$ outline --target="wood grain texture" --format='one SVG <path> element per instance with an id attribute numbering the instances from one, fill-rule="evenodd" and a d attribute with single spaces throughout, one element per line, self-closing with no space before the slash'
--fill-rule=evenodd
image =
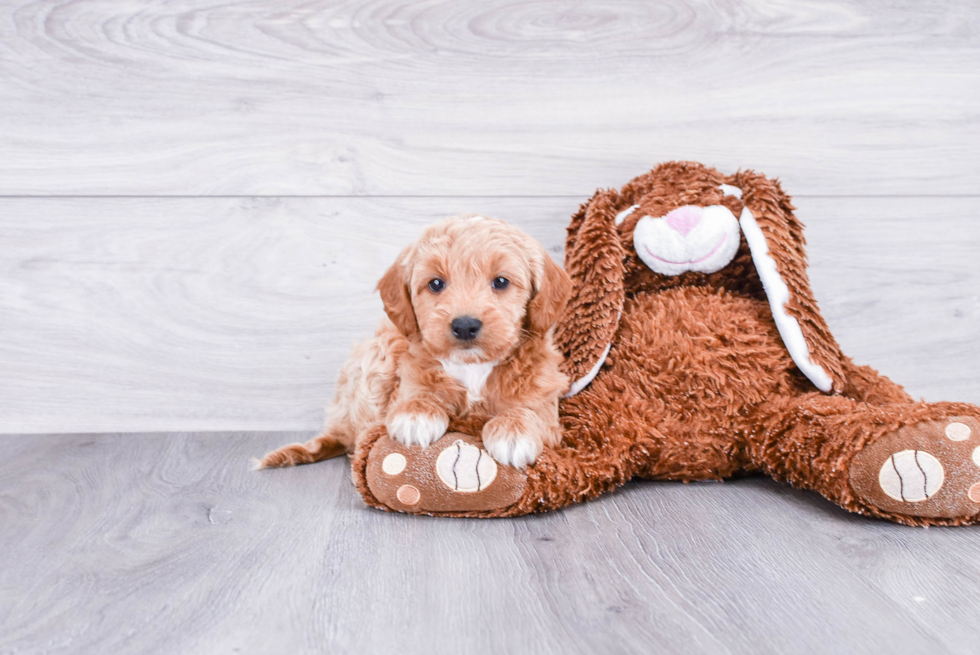
<path id="1" fill-rule="evenodd" d="M 548 0 L 516 2 L 258 1 L 232 3 L 132 0 L 40 0 L 0 3 L 0 195 L 589 195 L 596 186 L 614 186 L 666 159 L 695 159 L 730 169 L 749 166 L 783 178 L 797 195 L 977 194 L 980 175 L 980 66 L 980 4 L 959 0 L 871 3 L 854 0 L 672 0 L 582 4 Z"/>
<path id="2" fill-rule="evenodd" d="M 334 379 L 353 342 L 370 336 L 384 313 L 374 285 L 399 252 L 433 221 L 465 210 L 509 217 L 547 245 L 560 258 L 565 217 L 573 208 L 566 202 L 478 199 L 417 200 L 339 199 L 118 199 L 0 200 L 0 354 L 0 432 L 53 431 L 217 429 L 316 429 Z"/>
<path id="3" fill-rule="evenodd" d="M 913 397 L 980 403 L 980 223 L 976 219 L 975 199 L 918 198 L 914 199 L 800 199 L 797 213 L 806 224 L 811 281 L 819 304 L 845 354 L 862 364 L 869 364 L 906 387 Z"/>
<path id="4" fill-rule="evenodd" d="M 748 166 L 782 178 L 807 224 L 813 288 L 845 352 L 904 383 L 913 395 L 980 403 L 980 228 L 973 206 L 980 194 L 980 4 L 965 0 L 866 3 L 858 0 L 626 0 L 613 3 L 269 0 L 230 3 L 135 0 L 13 0 L 0 3 L 0 438 L 0 655 L 100 653 L 715 653 L 975 653 L 980 639 L 977 528 L 916 530 L 851 516 L 816 496 L 759 478 L 704 484 L 634 483 L 612 496 L 551 515 L 494 521 L 424 519 L 376 512 L 359 501 L 342 460 L 285 471 L 247 472 L 247 458 L 312 434 L 352 341 L 370 334 L 382 310 L 373 285 L 401 247 L 433 220 L 465 210 L 500 216 L 522 226 L 560 258 L 568 216 L 599 186 L 616 186 L 666 159 L 696 159 L 730 170 Z"/>
<path id="5" fill-rule="evenodd" d="M 0 371 L 0 432 L 37 432 L 255 429 L 317 429 L 336 374 L 354 341 L 369 336 L 383 313 L 374 285 L 396 254 L 429 223 L 445 215 L 471 210 L 508 219 L 540 239 L 560 261 L 566 220 L 578 204 L 564 199 L 6 199 L 0 206 Z M 976 265 L 980 234 L 972 199 L 919 199 L 799 198 L 799 216 L 807 222 L 813 286 L 830 325 L 848 355 L 875 366 L 926 399 L 980 402 L 980 269 Z"/>
<path id="6" fill-rule="evenodd" d="M 849 515 L 816 496 L 755 477 L 722 484 L 636 483 L 611 496 L 554 514 L 503 520 L 432 519 L 385 513 L 365 507 L 355 493 L 343 459 L 284 471 L 248 472 L 247 457 L 304 435 L 292 433 L 185 433 L 181 434 L 1 436 L 0 487 L 0 652 L 5 653 L 428 653 L 843 653 L 975 653 L 980 630 L 976 622 L 980 549 L 975 529 L 912 529 Z"/>

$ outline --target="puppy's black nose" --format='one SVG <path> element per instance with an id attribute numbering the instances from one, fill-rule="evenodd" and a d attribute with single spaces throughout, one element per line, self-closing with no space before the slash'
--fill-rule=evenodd
<path id="1" fill-rule="evenodd" d="M 457 339 L 464 341 L 474 340 L 482 327 L 482 323 L 479 319 L 471 317 L 460 317 L 454 319 L 451 324 L 451 328 L 454 335 Z"/>

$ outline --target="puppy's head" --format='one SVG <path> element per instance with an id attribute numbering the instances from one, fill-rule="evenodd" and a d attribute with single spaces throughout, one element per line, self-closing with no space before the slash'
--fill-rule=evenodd
<path id="1" fill-rule="evenodd" d="M 428 228 L 419 241 L 405 249 L 378 284 L 386 312 L 398 329 L 409 338 L 421 340 L 433 356 L 462 363 L 476 363 L 503 359 L 531 334 L 547 332 L 556 322 L 567 301 L 571 286 L 568 276 L 551 258 L 539 243 L 521 231 L 499 220 L 477 216 L 462 216 L 452 218 Z"/>

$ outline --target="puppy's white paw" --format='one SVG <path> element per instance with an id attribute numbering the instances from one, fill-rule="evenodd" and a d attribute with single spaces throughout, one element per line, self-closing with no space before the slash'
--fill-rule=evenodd
<path id="1" fill-rule="evenodd" d="M 501 464 L 518 468 L 526 466 L 534 462 L 542 451 L 542 445 L 540 440 L 521 434 L 501 434 L 499 430 L 488 435 L 485 430 L 483 439 L 485 448 L 492 458 Z"/>
<path id="2" fill-rule="evenodd" d="M 407 446 L 418 445 L 424 448 L 436 441 L 444 435 L 448 427 L 448 421 L 446 417 L 405 413 L 399 413 L 388 417 L 387 428 L 389 435 Z"/>

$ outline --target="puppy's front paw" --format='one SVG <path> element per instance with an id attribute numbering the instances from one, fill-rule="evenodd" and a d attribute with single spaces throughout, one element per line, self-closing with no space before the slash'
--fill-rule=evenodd
<path id="1" fill-rule="evenodd" d="M 485 424 L 482 433 L 482 438 L 484 446 L 493 459 L 502 464 L 518 468 L 526 466 L 534 462 L 543 450 L 542 440 L 532 435 L 524 421 L 502 416 L 498 416 Z"/>
<path id="2" fill-rule="evenodd" d="M 388 416 L 386 425 L 389 435 L 407 446 L 418 445 L 424 448 L 436 441 L 444 435 L 448 427 L 448 417 L 445 412 L 439 413 L 427 408 L 413 408 L 397 409 Z"/>

